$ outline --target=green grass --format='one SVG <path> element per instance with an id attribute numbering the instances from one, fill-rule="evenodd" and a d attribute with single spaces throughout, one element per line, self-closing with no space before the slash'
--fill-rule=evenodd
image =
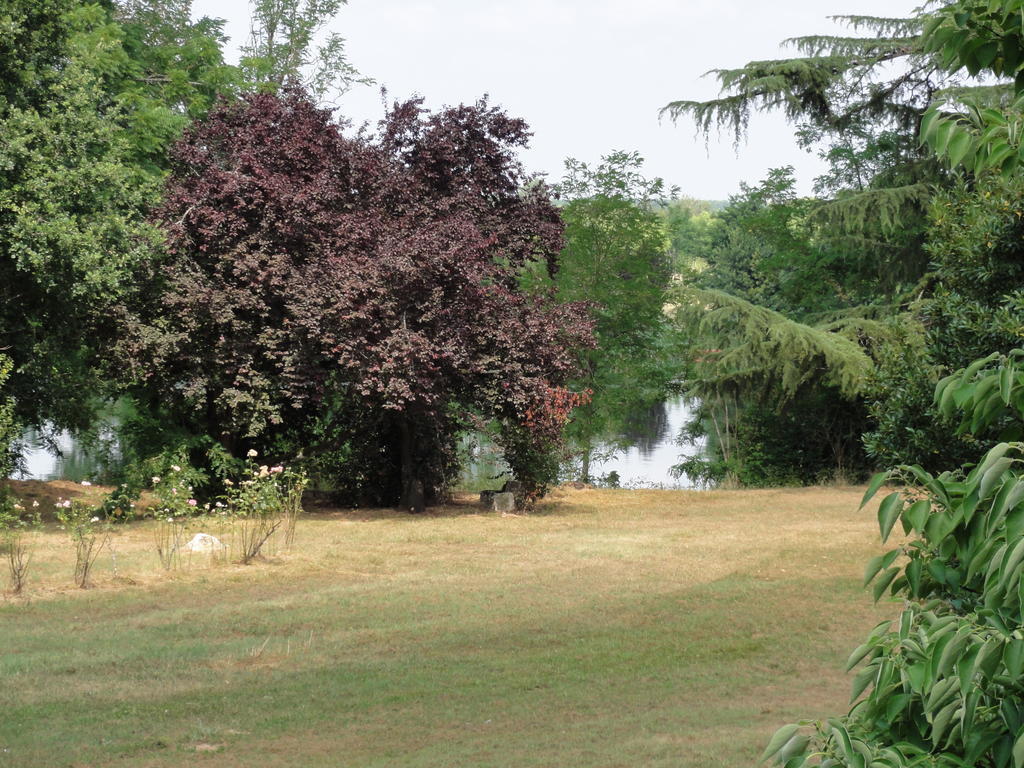
<path id="1" fill-rule="evenodd" d="M 100 562 L 96 589 L 76 591 L 62 583 L 67 546 L 57 531 L 48 532 L 38 548 L 38 579 L 29 598 L 0 605 L 1 765 L 22 766 L 604 766 L 751 766 L 773 730 L 789 720 L 844 712 L 850 684 L 840 669 L 849 650 L 891 606 L 873 607 L 858 581 L 865 559 L 878 551 L 871 512 L 856 513 L 858 488 L 762 492 L 562 492 L 533 515 L 504 517 L 465 505 L 420 518 L 379 511 L 314 516 L 300 521 L 296 551 L 253 566 L 193 567 L 163 575 L 149 553 L 147 523 L 118 532 L 119 575 Z"/>

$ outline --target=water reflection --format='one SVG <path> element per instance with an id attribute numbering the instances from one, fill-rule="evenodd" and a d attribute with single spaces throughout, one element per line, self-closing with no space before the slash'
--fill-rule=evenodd
<path id="1" fill-rule="evenodd" d="M 590 466 L 591 478 L 603 484 L 617 485 L 626 488 L 692 488 L 696 485 L 687 477 L 674 477 L 671 472 L 672 467 L 680 463 L 684 456 L 697 455 L 703 448 L 702 444 L 679 446 L 677 437 L 685 423 L 691 418 L 692 408 L 684 399 L 680 398 L 656 404 L 634 414 L 628 419 L 622 433 L 616 439 L 595 447 Z M 499 488 L 509 472 L 497 448 L 480 435 L 469 435 L 463 438 L 463 455 L 467 456 L 458 484 L 467 491 Z"/>
<path id="2" fill-rule="evenodd" d="M 621 487 L 694 488 L 694 484 L 687 476 L 675 477 L 671 474 L 672 467 L 680 463 L 683 457 L 697 455 L 703 448 L 702 444 L 680 446 L 676 439 L 685 423 L 692 417 L 692 406 L 683 398 L 664 402 L 636 414 L 628 422 L 620 443 L 623 447 L 608 458 L 592 461 L 590 472 L 592 478 L 616 481 Z"/>
<path id="3" fill-rule="evenodd" d="M 100 431 L 96 441 L 83 442 L 67 431 L 52 433 L 29 429 L 22 436 L 21 470 L 14 475 L 23 479 L 52 480 L 69 480 L 77 482 L 84 480 L 102 480 L 119 457 L 112 429 L 109 425 L 105 425 Z"/>
<path id="4" fill-rule="evenodd" d="M 680 398 L 656 404 L 631 416 L 618 439 L 594 449 L 590 470 L 592 478 L 624 487 L 691 488 L 696 486 L 688 477 L 673 477 L 671 470 L 683 457 L 697 455 L 703 448 L 703 444 L 679 446 L 676 439 L 682 427 L 691 417 L 692 409 L 687 401 Z M 24 477 L 43 480 L 66 479 L 74 481 L 99 479 L 117 456 L 108 450 L 88 448 L 67 432 L 50 437 L 31 429 L 24 436 Z M 462 441 L 462 455 L 466 457 L 458 484 L 462 489 L 475 490 L 500 487 L 508 475 L 508 468 L 496 447 L 480 435 L 465 435 Z"/>
<path id="5" fill-rule="evenodd" d="M 627 417 L 621 438 L 621 444 L 636 448 L 642 458 L 648 459 L 652 457 L 660 446 L 673 439 L 678 432 L 678 427 L 673 431 L 669 413 L 669 403 L 660 402 Z"/>

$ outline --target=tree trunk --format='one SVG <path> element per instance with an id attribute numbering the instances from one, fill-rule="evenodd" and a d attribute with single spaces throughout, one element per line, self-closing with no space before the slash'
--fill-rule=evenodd
<path id="1" fill-rule="evenodd" d="M 401 477 L 402 494 L 399 503 L 400 508 L 413 513 L 423 513 L 425 506 L 424 485 L 417 471 L 415 456 L 415 437 L 410 418 L 407 414 L 403 414 L 399 417 Z"/>
<path id="2" fill-rule="evenodd" d="M 582 463 L 579 480 L 587 484 L 590 480 L 590 475 L 591 455 L 592 451 L 589 442 L 588 442 L 582 454 Z"/>

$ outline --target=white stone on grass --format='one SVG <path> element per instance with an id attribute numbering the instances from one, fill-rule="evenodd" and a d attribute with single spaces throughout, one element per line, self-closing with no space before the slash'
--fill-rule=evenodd
<path id="1" fill-rule="evenodd" d="M 204 533 L 197 533 L 184 547 L 185 551 L 191 552 L 220 553 L 227 549 L 227 546 L 214 536 Z"/>

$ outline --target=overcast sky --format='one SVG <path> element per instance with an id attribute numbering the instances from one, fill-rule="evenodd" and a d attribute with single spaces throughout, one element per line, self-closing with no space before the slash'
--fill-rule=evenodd
<path id="1" fill-rule="evenodd" d="M 526 119 L 535 135 L 523 159 L 528 169 L 559 179 L 566 156 L 593 163 L 612 150 L 639 151 L 647 160 L 646 173 L 680 187 L 684 194 L 705 199 L 724 199 L 737 191 L 740 181 L 758 182 L 771 167 L 795 165 L 801 191 L 809 192 L 821 161 L 796 147 L 792 128 L 776 115 L 752 118 L 750 139 L 734 152 L 731 136 L 713 137 L 707 149 L 690 122 L 659 121 L 658 110 L 672 99 L 711 99 L 717 92 L 714 79 L 701 77 L 708 69 L 738 67 L 749 61 L 790 55 L 779 43 L 790 36 L 844 32 L 826 17 L 836 14 L 907 16 L 920 0 L 526 0 L 351 0 L 329 27 L 346 37 L 351 64 L 378 82 L 378 87 L 358 87 L 339 101 L 340 114 L 357 123 L 381 118 L 380 85 L 386 86 L 392 99 L 421 94 L 430 107 L 474 101 L 485 93 L 515 116 Z M 248 35 L 248 0 L 194 0 L 194 13 L 225 18 L 233 49 Z"/>

